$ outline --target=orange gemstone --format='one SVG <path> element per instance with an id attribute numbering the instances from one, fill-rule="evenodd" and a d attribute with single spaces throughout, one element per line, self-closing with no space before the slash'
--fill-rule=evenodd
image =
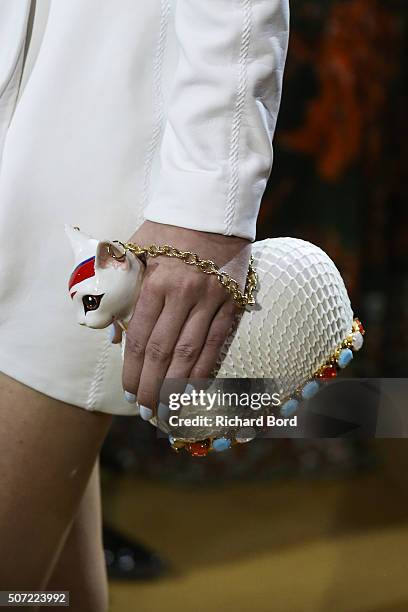
<path id="1" fill-rule="evenodd" d="M 330 364 L 331 365 L 324 366 L 321 370 L 318 376 L 319 378 L 324 379 L 329 379 L 333 378 L 337 376 L 337 370 L 335 366 Z"/>
<path id="2" fill-rule="evenodd" d="M 190 453 L 192 456 L 199 457 L 206 456 L 208 453 L 210 448 L 210 444 L 208 440 L 204 440 L 204 441 L 195 442 L 188 444 L 187 449 Z"/>

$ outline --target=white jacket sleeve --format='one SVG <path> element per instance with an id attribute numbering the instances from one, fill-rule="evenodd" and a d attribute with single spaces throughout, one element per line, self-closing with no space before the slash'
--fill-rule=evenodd
<path id="1" fill-rule="evenodd" d="M 30 7 L 30 0 L 0 0 L 0 160 L 1 158 L 7 130 L 14 110 L 18 94 L 21 76 L 27 31 L 27 25 Z"/>
<path id="2" fill-rule="evenodd" d="M 282 78 L 288 42 L 289 18 L 288 0 L 178 0 L 175 18 L 179 57 L 167 112 L 160 153 L 160 172 L 152 197 L 145 209 L 145 219 L 205 231 L 254 239 L 260 202 L 272 165 L 272 140 L 281 96 Z"/>

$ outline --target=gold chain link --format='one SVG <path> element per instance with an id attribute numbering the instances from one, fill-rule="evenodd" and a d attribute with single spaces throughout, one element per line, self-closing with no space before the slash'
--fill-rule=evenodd
<path id="1" fill-rule="evenodd" d="M 114 243 L 118 243 L 125 251 L 129 251 L 133 253 L 137 256 L 142 255 L 153 257 L 164 256 L 176 258 L 182 261 L 188 265 L 192 265 L 198 268 L 203 272 L 207 274 L 216 276 L 221 285 L 229 292 L 235 302 L 241 307 L 255 304 L 255 299 L 253 294 L 257 286 L 257 274 L 253 267 L 253 256 L 251 255 L 249 263 L 244 293 L 240 290 L 238 282 L 231 277 L 228 273 L 221 271 L 217 265 L 211 260 L 206 260 L 200 259 L 196 253 L 189 251 L 183 251 L 168 245 L 161 246 L 153 244 L 146 247 L 142 247 L 133 243 L 124 243 L 115 239 Z M 115 256 L 110 249 L 110 255 L 117 259 L 124 257 L 124 253 L 121 257 Z"/>

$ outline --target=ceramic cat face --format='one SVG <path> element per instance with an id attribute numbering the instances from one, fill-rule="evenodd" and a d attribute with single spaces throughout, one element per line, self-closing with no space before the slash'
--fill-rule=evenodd
<path id="1" fill-rule="evenodd" d="M 65 231 L 71 243 L 75 257 L 75 266 L 69 280 L 68 289 L 75 308 L 78 323 L 93 328 L 105 328 L 115 320 L 127 323 L 132 315 L 135 303 L 140 291 L 144 268 L 143 263 L 131 253 L 127 252 L 122 262 L 109 255 L 108 246 L 112 249 L 117 256 L 121 254 L 111 240 L 99 241 L 71 226 L 65 225 Z"/>

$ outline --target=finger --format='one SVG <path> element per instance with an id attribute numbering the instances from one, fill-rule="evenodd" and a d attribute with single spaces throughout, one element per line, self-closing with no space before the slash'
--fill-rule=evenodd
<path id="1" fill-rule="evenodd" d="M 122 384 L 125 391 L 125 396 L 128 401 L 135 402 L 139 381 L 144 359 L 146 346 L 150 335 L 159 317 L 164 305 L 164 294 L 161 293 L 152 286 L 145 284 L 142 289 L 127 330 L 126 335 L 123 369 L 122 374 Z"/>
<path id="2" fill-rule="evenodd" d="M 220 307 L 220 303 L 213 300 L 206 303 L 200 302 L 192 309 L 176 343 L 170 364 L 166 373 L 166 378 L 180 379 L 189 377 L 192 370 L 199 357 L 207 337 L 213 319 Z"/>
<path id="3" fill-rule="evenodd" d="M 109 338 L 112 344 L 117 344 L 121 343 L 122 337 L 122 329 L 119 325 L 119 324 L 115 322 L 110 325 L 109 324 L 108 330 Z"/>
<path id="4" fill-rule="evenodd" d="M 162 312 L 147 342 L 144 360 L 137 392 L 137 400 L 140 405 L 140 415 L 147 420 L 154 414 L 158 402 L 161 384 L 170 363 L 175 345 L 191 309 L 191 304 L 187 301 L 181 301 L 175 296 L 167 299 Z"/>
<path id="5" fill-rule="evenodd" d="M 234 328 L 236 316 L 238 312 L 237 307 L 231 300 L 227 300 L 220 308 L 214 317 L 210 326 L 200 355 L 190 373 L 190 378 L 209 378 L 219 358 L 222 347 L 225 341 Z"/>

